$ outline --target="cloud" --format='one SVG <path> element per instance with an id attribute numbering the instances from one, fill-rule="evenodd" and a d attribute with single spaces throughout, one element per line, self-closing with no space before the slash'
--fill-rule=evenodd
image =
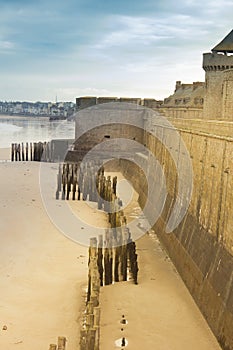
<path id="1" fill-rule="evenodd" d="M 13 49 L 15 46 L 16 45 L 12 42 L 4 40 L 0 40 L 0 50 L 7 51 Z"/>
<path id="2" fill-rule="evenodd" d="M 113 16 L 111 19 L 113 29 L 104 35 L 101 40 L 92 47 L 95 49 L 108 49 L 114 47 L 134 46 L 138 48 L 138 52 L 142 47 L 154 45 L 161 47 L 168 47 L 181 46 L 183 41 L 188 39 L 193 46 L 191 39 L 197 40 L 199 36 L 207 33 L 208 26 L 211 22 L 207 20 L 203 23 L 202 19 L 195 19 L 188 15 L 177 14 L 164 17 L 143 17 L 139 16 L 135 17 L 125 16 Z"/>
<path id="3" fill-rule="evenodd" d="M 14 96 L 27 99 L 31 98 L 47 100 L 46 95 L 55 96 L 57 91 L 66 98 L 74 98 L 74 94 L 116 94 L 145 95 L 157 97 L 164 93 L 164 97 L 171 93 L 175 80 L 202 80 L 203 74 L 201 67 L 202 53 L 208 51 L 216 44 L 231 30 L 232 22 L 233 3 L 229 0 L 183 0 L 174 2 L 170 0 L 147 0 L 143 2 L 136 0 L 98 0 L 48 0 L 0 0 L 0 53 L 0 72 L 1 76 L 0 87 L 1 98 L 10 99 Z"/>

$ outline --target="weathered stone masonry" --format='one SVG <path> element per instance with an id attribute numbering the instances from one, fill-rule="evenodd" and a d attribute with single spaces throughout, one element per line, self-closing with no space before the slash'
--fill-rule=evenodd
<path id="1" fill-rule="evenodd" d="M 194 183 L 192 199 L 188 212 L 183 221 L 172 234 L 165 234 L 165 226 L 176 197 L 176 179 L 177 173 L 169 153 L 160 142 L 147 133 L 146 145 L 155 154 L 163 168 L 167 182 L 168 197 L 162 215 L 154 227 L 156 232 L 167 249 L 178 270 L 217 338 L 224 349 L 233 349 L 233 334 L 232 330 L 233 318 L 233 236 L 232 228 L 233 224 L 232 209 L 233 197 L 232 188 L 233 178 L 232 174 L 233 144 L 233 139 L 182 129 L 180 133 L 186 144 L 192 159 L 194 175 Z M 121 167 L 124 175 L 134 183 L 140 195 L 142 205 L 145 201 L 143 188 L 140 184 L 140 178 L 137 173 L 137 167 L 129 166 L 126 161 L 121 160 Z M 164 138 L 168 131 L 163 129 Z"/>
<path id="2" fill-rule="evenodd" d="M 198 100 L 204 88 L 204 106 L 196 109 L 192 106 L 185 112 L 185 108 L 178 105 L 174 108 L 168 106 L 163 110 L 164 106 L 154 107 L 159 111 L 167 112 L 169 120 L 176 127 L 185 143 L 191 157 L 193 169 L 193 191 L 190 206 L 184 218 L 178 227 L 170 234 L 165 234 L 165 226 L 176 200 L 183 202 L 182 194 L 178 199 L 177 182 L 177 171 L 169 149 L 164 148 L 164 143 L 147 132 L 141 133 L 137 130 L 137 141 L 145 145 L 155 155 L 163 169 L 166 179 L 167 197 L 162 214 L 155 225 L 154 229 L 163 243 L 196 302 L 224 350 L 233 350 L 233 214 L 233 193 L 232 189 L 233 181 L 233 56 L 227 56 L 227 52 L 233 53 L 233 31 L 210 53 L 204 54 L 203 67 L 206 73 L 206 80 L 205 85 L 197 84 L 198 94 Z M 127 160 L 119 159 L 118 165 L 125 177 L 131 181 L 139 195 L 139 203 L 143 207 L 147 201 L 146 180 L 138 166 Z M 156 123 L 156 118 L 149 120 L 142 118 L 147 128 L 156 129 L 163 139 L 172 138 L 172 130 Z M 109 126 L 105 129 L 95 129 L 95 142 L 100 142 L 106 133 L 112 138 L 119 137 L 119 132 Z M 133 138 L 136 131 L 128 125 L 125 129 L 122 137 Z M 179 84 L 175 98 L 186 90 L 193 91 L 193 86 L 183 86 Z M 178 154 L 178 158 L 181 163 L 183 158 L 178 144 L 172 145 Z M 92 147 L 92 131 L 87 135 L 88 143 L 86 151 Z M 156 197 L 149 202 L 151 212 L 156 209 Z M 184 168 L 179 175 L 188 183 L 187 173 Z M 156 172 L 150 174 L 155 182 L 158 181 Z"/>

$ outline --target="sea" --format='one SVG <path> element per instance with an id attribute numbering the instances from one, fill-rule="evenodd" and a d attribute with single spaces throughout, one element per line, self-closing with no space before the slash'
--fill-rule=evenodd
<path id="1" fill-rule="evenodd" d="M 6 148 L 11 147 L 11 143 L 34 142 L 42 142 L 49 141 L 53 139 L 75 139 L 75 122 L 73 121 L 63 120 L 49 121 L 49 118 L 42 117 L 14 116 L 0 116 L 0 148 Z"/>

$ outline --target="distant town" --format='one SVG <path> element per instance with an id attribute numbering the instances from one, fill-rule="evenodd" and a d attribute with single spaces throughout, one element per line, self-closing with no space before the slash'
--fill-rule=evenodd
<path id="1" fill-rule="evenodd" d="M 50 117 L 50 119 L 64 119 L 69 118 L 73 115 L 76 110 L 76 105 L 72 102 L 58 102 L 54 103 L 50 102 L 34 102 L 36 103 L 28 102 L 21 102 L 17 101 L 15 102 L 6 102 L 0 101 L 0 114 L 9 115 L 13 115 L 36 116 L 43 116 Z"/>

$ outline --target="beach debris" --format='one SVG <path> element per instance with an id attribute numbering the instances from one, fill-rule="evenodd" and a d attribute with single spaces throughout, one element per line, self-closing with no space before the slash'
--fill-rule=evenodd
<path id="1" fill-rule="evenodd" d="M 123 348 L 126 344 L 125 337 L 122 338 L 121 346 L 123 346 Z"/>
<path id="2" fill-rule="evenodd" d="M 4 331 L 8 329 L 6 325 L 4 325 L 2 329 L 3 331 L 4 329 Z"/>
<path id="3" fill-rule="evenodd" d="M 120 338 L 115 341 L 115 346 L 118 347 L 123 348 L 121 347 L 126 347 L 128 344 L 128 342 L 126 338 L 124 337 Z"/>

